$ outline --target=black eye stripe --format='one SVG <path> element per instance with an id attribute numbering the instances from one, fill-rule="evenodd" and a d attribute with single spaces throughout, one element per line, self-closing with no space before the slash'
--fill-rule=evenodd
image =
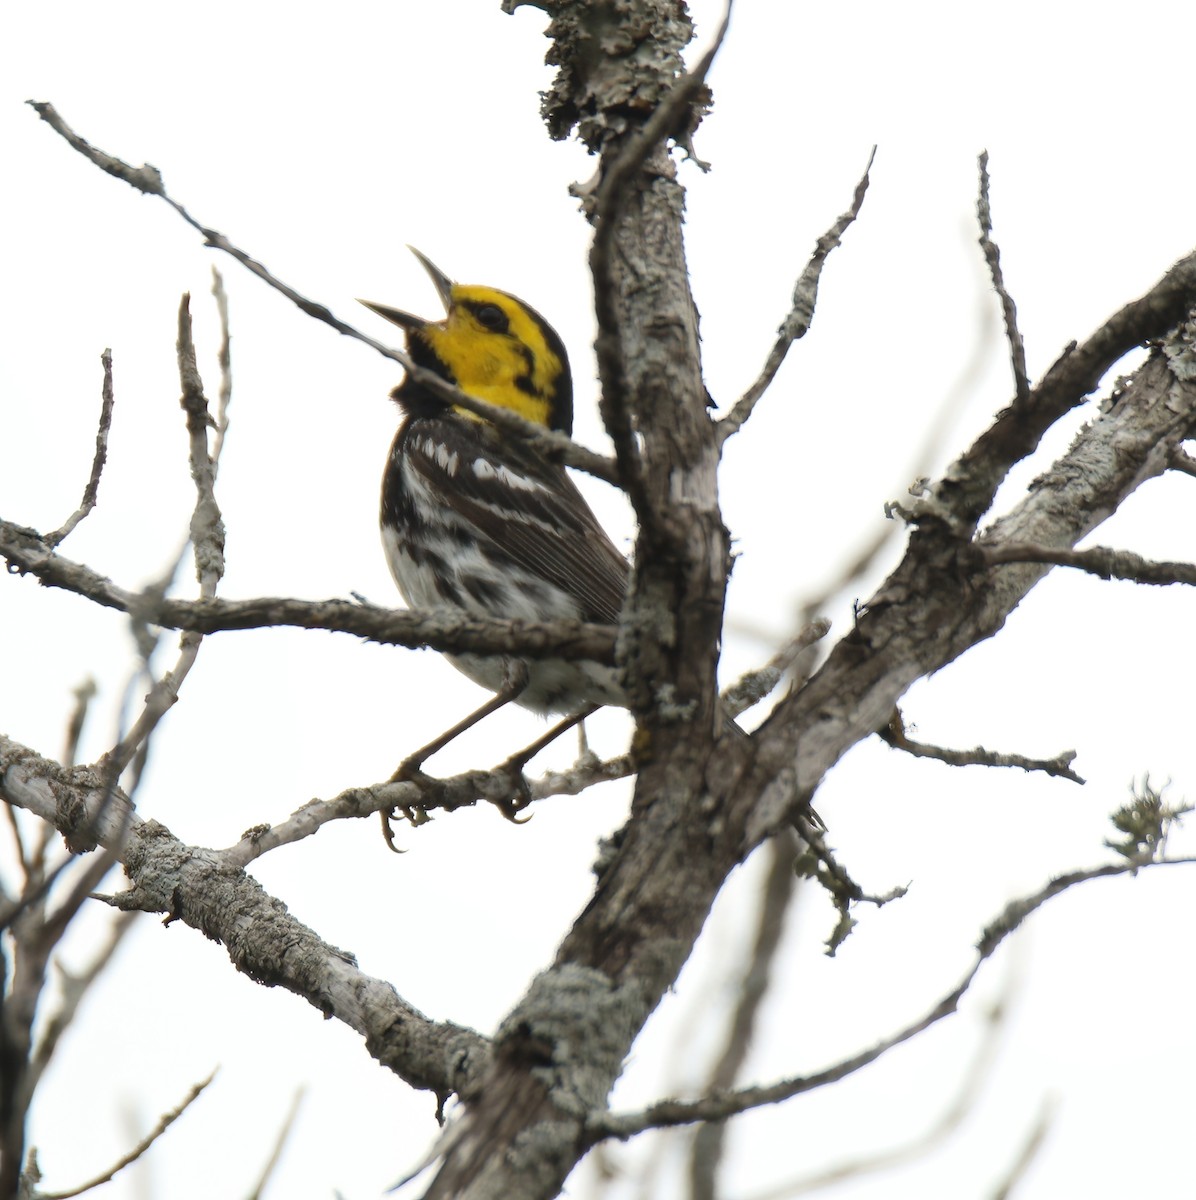
<path id="1" fill-rule="evenodd" d="M 464 305 L 474 316 L 480 325 L 489 331 L 496 333 L 507 333 L 509 328 L 509 320 L 506 313 L 496 304 L 473 301 L 466 301 Z"/>

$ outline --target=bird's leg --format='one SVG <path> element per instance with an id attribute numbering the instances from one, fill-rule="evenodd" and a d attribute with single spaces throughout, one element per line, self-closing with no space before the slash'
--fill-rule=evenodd
<path id="1" fill-rule="evenodd" d="M 598 706 L 590 706 L 570 715 L 553 726 L 541 737 L 506 760 L 498 769 L 506 772 L 514 781 L 514 795 L 506 800 L 494 802 L 508 820 L 519 822 L 518 813 L 529 805 L 532 798 L 529 784 L 523 772 L 526 765 L 534 756 L 574 726 L 580 726 L 586 718 L 596 711 Z"/>
<path id="2" fill-rule="evenodd" d="M 527 686 L 528 672 L 526 664 L 519 660 L 507 660 L 501 687 L 489 700 L 462 720 L 403 760 L 391 777 L 389 782 L 428 782 L 428 778 L 421 770 L 424 761 L 442 749 L 466 731 L 519 696 Z M 380 810 L 384 837 L 389 847 L 397 852 L 390 823 L 395 812 L 391 810 Z M 405 810 L 405 815 L 414 823 L 418 823 L 413 810 Z"/>

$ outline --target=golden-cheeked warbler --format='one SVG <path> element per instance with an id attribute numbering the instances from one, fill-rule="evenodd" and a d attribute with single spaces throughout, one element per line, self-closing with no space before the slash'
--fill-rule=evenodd
<path id="1" fill-rule="evenodd" d="M 391 572 L 408 605 L 425 610 L 450 609 L 481 617 L 540 620 L 567 618 L 610 624 L 618 622 L 630 569 L 563 468 L 474 413 L 451 406 L 409 376 L 391 393 L 404 413 L 384 470 L 380 515 L 383 544 Z M 545 428 L 572 434 L 572 384 L 567 354 L 560 337 L 534 309 L 512 295 L 489 287 L 454 283 L 422 254 L 413 250 L 431 278 L 448 313 L 442 321 L 429 321 L 387 306 L 365 302 L 371 310 L 404 328 L 410 358 L 474 397 L 512 411 Z M 572 713 L 623 701 L 615 669 L 590 662 L 453 655 L 449 661 L 478 684 L 496 693 L 494 700 L 406 762 L 406 774 L 475 720 L 512 699 L 538 713 Z"/>

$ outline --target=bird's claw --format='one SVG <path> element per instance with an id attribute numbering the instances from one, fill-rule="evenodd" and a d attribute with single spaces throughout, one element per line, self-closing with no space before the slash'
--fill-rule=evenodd
<path id="1" fill-rule="evenodd" d="M 523 824 L 531 819 L 532 813 L 521 818 L 519 814 L 530 805 L 533 799 L 529 782 L 523 772 L 527 760 L 518 755 L 504 763 L 501 768 L 511 782 L 512 794 L 492 801 L 506 819 L 516 824 Z"/>

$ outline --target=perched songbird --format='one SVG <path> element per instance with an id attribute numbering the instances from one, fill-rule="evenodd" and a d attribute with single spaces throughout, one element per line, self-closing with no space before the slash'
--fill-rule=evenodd
<path id="1" fill-rule="evenodd" d="M 618 622 L 630 569 L 562 466 L 548 462 L 536 449 L 475 414 L 450 405 L 409 376 L 392 394 L 404 414 L 386 464 L 381 497 L 381 533 L 390 570 L 408 605 L 424 610 L 450 609 L 481 617 L 541 620 L 567 618 L 609 624 Z M 429 321 L 392 308 L 364 301 L 371 310 L 404 328 L 411 359 L 474 397 L 512 411 L 545 428 L 572 433 L 572 384 L 566 350 L 559 336 L 535 310 L 512 295 L 489 287 L 456 284 L 417 251 L 413 251 L 427 270 L 448 312 L 442 321 Z M 572 713 L 624 701 L 615 669 L 590 662 L 467 655 L 449 655 L 451 662 L 474 681 L 496 693 L 494 700 L 407 761 L 399 772 L 412 773 L 421 761 L 474 721 L 511 699 L 539 713 Z"/>

